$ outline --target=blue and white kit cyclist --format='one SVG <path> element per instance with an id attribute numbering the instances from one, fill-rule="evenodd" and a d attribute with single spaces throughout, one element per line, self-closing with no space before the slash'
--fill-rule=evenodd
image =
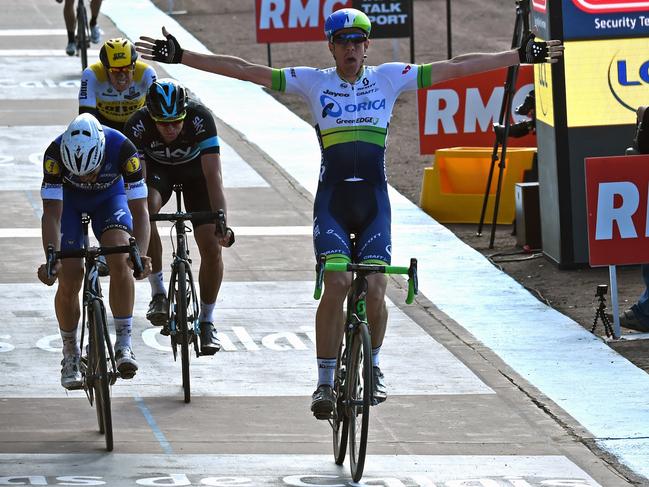
<path id="1" fill-rule="evenodd" d="M 133 234 L 141 251 L 145 272 L 143 278 L 150 269 L 150 260 L 146 255 L 149 236 L 148 212 L 146 204 L 147 188 L 143 178 L 143 170 L 134 145 L 118 131 L 101 125 L 91 114 L 81 114 L 72 121 L 65 132 L 51 143 L 44 154 L 41 193 L 43 204 L 42 233 L 44 250 L 50 244 L 58 250 L 79 249 L 83 244 L 81 214 L 86 213 L 90 216 L 94 234 L 103 246 L 128 245 L 128 238 Z M 81 387 L 79 368 L 80 351 L 77 341 L 77 329 L 80 311 L 78 295 L 83 279 L 82 259 L 65 259 L 54 264 L 53 275 L 48 277 L 43 264 L 38 271 L 39 280 L 49 285 L 59 280 L 55 301 L 56 313 L 63 342 L 63 357 L 61 379 L 63 387 L 73 389 Z M 115 346 L 116 363 L 122 378 L 132 378 L 138 368 L 131 346 L 131 330 L 134 299 L 134 283 L 125 254 L 114 254 L 107 257 L 111 280 L 109 300 L 114 319 L 117 338 Z"/>
<path id="2" fill-rule="evenodd" d="M 390 214 L 385 167 L 385 146 L 393 104 L 401 92 L 430 86 L 443 81 L 526 62 L 556 62 L 564 49 L 559 41 L 535 42 L 533 34 L 527 33 L 519 48 L 501 52 L 468 54 L 428 64 L 387 63 L 375 67 L 363 65 L 370 43 L 371 23 L 366 14 L 356 9 L 344 8 L 331 13 L 325 21 L 325 35 L 336 67 L 328 69 L 295 67 L 278 70 L 228 55 L 201 54 L 182 49 L 177 40 L 163 28 L 164 39 L 141 37 L 135 46 L 144 58 L 169 63 L 179 63 L 206 71 L 259 84 L 273 89 L 302 95 L 310 105 L 322 153 L 320 177 L 314 208 L 314 245 L 316 255 L 324 253 L 329 260 L 390 263 Z M 343 336 L 344 315 L 342 309 L 352 278 L 344 273 L 326 273 L 325 288 L 316 315 L 316 349 L 318 364 L 318 386 L 312 397 L 311 410 L 317 419 L 329 419 L 335 402 L 332 387 L 338 348 Z M 386 399 L 387 393 L 379 363 L 379 354 L 387 322 L 387 311 L 384 298 L 387 281 L 385 275 L 377 274 L 368 277 L 367 312 L 372 338 L 374 374 L 374 396 L 378 403 Z M 357 236 L 355 255 L 350 250 L 350 232 Z"/>

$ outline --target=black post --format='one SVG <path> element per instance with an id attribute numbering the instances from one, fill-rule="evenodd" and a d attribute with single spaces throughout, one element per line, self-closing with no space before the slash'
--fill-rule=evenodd
<path id="1" fill-rule="evenodd" d="M 410 26 L 410 63 L 415 65 L 415 52 L 414 29 L 414 0 L 410 0 L 410 18 L 409 22 Z"/>
<path id="2" fill-rule="evenodd" d="M 271 67 L 272 67 L 271 47 L 271 43 L 267 43 L 267 50 L 268 66 Z"/>
<path id="3" fill-rule="evenodd" d="M 499 119 L 499 124 L 504 127 L 502 140 L 501 142 L 496 134 L 494 145 L 491 164 L 484 196 L 482 210 L 477 235 L 481 235 L 495 166 L 495 162 L 499 161 L 499 170 L 489 248 L 493 248 L 494 243 L 502 183 L 510 124 L 510 115 L 517 77 L 518 75 L 519 65 L 515 65 L 508 68 L 502 104 Z M 516 0 L 516 17 L 514 31 L 512 39 L 512 48 L 517 48 L 529 30 L 529 21 L 530 7 L 529 0 Z M 502 143 L 502 149 L 500 156 L 498 158 L 498 147 Z"/>
<path id="4" fill-rule="evenodd" d="M 447 25 L 447 58 L 450 59 L 452 58 L 452 38 L 451 15 L 451 0 L 446 1 Z"/>

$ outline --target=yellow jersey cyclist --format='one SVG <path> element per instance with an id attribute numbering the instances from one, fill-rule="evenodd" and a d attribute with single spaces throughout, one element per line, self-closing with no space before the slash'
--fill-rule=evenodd
<path id="1" fill-rule="evenodd" d="M 78 99 L 79 103 L 79 113 L 89 113 L 93 115 L 104 125 L 122 131 L 125 123 L 132 114 L 144 105 L 147 90 L 156 78 L 155 70 L 149 65 L 138 60 L 138 54 L 130 41 L 124 38 L 116 38 L 107 40 L 101 47 L 99 56 L 100 61 L 89 66 L 83 71 Z"/>
<path id="2" fill-rule="evenodd" d="M 314 204 L 313 235 L 315 255 L 326 254 L 329 261 L 351 261 L 350 233 L 357 236 L 355 262 L 390 264 L 391 256 L 391 219 L 385 168 L 385 148 L 389 122 L 395 100 L 404 91 L 427 87 L 443 81 L 522 63 L 556 62 L 563 51 L 560 41 L 537 42 L 531 33 L 525 36 L 520 48 L 496 53 L 474 53 L 428 64 L 387 63 L 377 66 L 365 66 L 365 60 L 370 44 L 371 22 L 365 13 L 352 8 L 345 8 L 329 14 L 325 23 L 325 36 L 336 67 L 326 69 L 292 67 L 279 70 L 227 55 L 202 54 L 182 49 L 177 40 L 163 28 L 164 39 L 141 37 L 136 45 L 143 58 L 168 63 L 181 63 L 198 69 L 255 83 L 272 89 L 301 95 L 310 106 L 322 153 L 319 183 Z M 344 323 L 343 304 L 351 283 L 351 275 L 343 273 L 327 273 L 325 277 L 325 289 L 316 313 L 316 347 L 318 370 L 318 385 L 312 396 L 311 409 L 317 419 L 328 419 L 336 401 L 332 389 L 338 348 L 342 340 Z M 374 398 L 380 402 L 386 399 L 387 392 L 379 361 L 379 354 L 387 323 L 387 310 L 384 298 L 388 279 L 382 274 L 368 276 L 367 313 L 372 338 Z"/>
<path id="3" fill-rule="evenodd" d="M 213 114 L 209 109 L 197 101 L 189 99 L 185 87 L 171 79 L 159 79 L 150 86 L 146 98 L 146 106 L 134 113 L 125 126 L 125 133 L 135 145 L 145 163 L 149 214 L 157 214 L 170 198 L 174 184 L 182 184 L 185 207 L 188 212 L 223 210 L 227 214 L 225 194 L 223 189 L 219 141 Z M 201 259 L 199 271 L 200 305 L 199 319 L 200 325 L 200 348 L 203 355 L 212 355 L 221 349 L 214 324 L 214 310 L 223 275 L 222 246 L 230 247 L 234 240 L 234 233 L 229 228 L 226 236 L 217 236 L 215 222 L 194 220 L 192 224 Z M 146 317 L 153 325 L 163 326 L 162 333 L 167 334 L 168 305 L 162 270 L 162 244 L 155 222 L 151 226 L 149 253 L 152 259 L 152 273 L 149 277 L 152 297 Z"/>

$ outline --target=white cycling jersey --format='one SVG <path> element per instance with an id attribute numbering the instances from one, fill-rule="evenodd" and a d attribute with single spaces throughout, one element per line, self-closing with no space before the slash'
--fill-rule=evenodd
<path id="1" fill-rule="evenodd" d="M 296 67 L 272 70 L 272 89 L 302 95 L 310 105 L 322 151 L 321 184 L 331 184 L 344 180 L 364 179 L 376 183 L 386 183 L 384 156 L 388 127 L 395 101 L 401 92 L 431 86 L 432 64 L 414 65 L 402 63 L 387 63 L 382 65 L 364 67 L 356 82 L 351 83 L 340 78 L 335 68 L 321 69 L 306 67 Z"/>

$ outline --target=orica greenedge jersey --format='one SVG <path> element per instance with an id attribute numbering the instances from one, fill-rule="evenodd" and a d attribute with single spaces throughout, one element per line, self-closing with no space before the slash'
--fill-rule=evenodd
<path id="1" fill-rule="evenodd" d="M 301 94 L 310 105 L 322 153 L 320 185 L 331 185 L 346 180 L 352 181 L 362 179 L 374 184 L 386 185 L 385 150 L 389 123 L 396 98 L 404 91 L 431 86 L 431 65 L 414 65 L 402 63 L 388 63 L 377 66 L 366 66 L 356 83 L 349 83 L 338 76 L 336 68 L 320 69 L 305 67 L 296 67 L 272 70 L 272 90 Z"/>

